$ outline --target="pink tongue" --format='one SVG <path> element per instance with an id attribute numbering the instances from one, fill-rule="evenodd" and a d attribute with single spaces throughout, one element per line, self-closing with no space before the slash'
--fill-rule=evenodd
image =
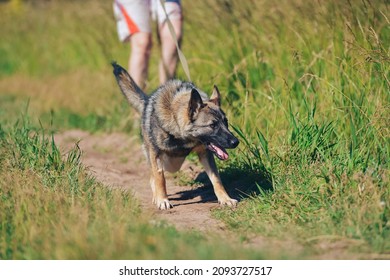
<path id="1" fill-rule="evenodd" d="M 212 144 L 210 144 L 215 150 L 218 155 L 219 158 L 223 160 L 227 160 L 229 156 L 227 153 L 218 147 Z"/>

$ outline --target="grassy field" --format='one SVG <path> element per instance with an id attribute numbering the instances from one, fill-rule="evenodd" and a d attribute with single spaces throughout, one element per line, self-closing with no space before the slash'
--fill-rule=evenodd
<path id="1" fill-rule="evenodd" d="M 363 257 L 378 254 L 390 258 L 389 111 L 390 30 L 389 7 L 384 1 L 264 1 L 212 0 L 206 1 L 183 1 L 185 19 L 183 49 L 188 61 L 193 81 L 208 92 L 216 83 L 224 95 L 223 107 L 241 140 L 239 148 L 233 152 L 230 162 L 221 165 L 223 179 L 241 191 L 243 198 L 237 210 L 222 209 L 214 212 L 214 216 L 223 220 L 238 236 L 265 236 L 294 242 L 308 248 L 306 257 L 313 256 L 318 244 L 335 244 L 349 252 Z M 0 198 L 0 259 L 63 258 L 265 258 L 269 256 L 260 252 L 225 247 L 196 233 L 182 233 L 164 225 L 157 231 L 142 216 L 136 202 L 130 196 L 118 191 L 110 191 L 86 175 L 80 163 L 77 149 L 66 159 L 61 159 L 56 146 L 51 141 L 51 132 L 79 128 L 94 132 L 121 131 L 134 134 L 132 113 L 119 93 L 111 72 L 110 60 L 126 65 L 129 49 L 118 42 L 110 1 L 13 1 L 0 2 L 0 125 Z M 149 90 L 158 86 L 157 70 L 158 48 L 156 41 L 150 68 Z M 157 246 L 159 240 L 165 240 L 162 247 Z M 177 76 L 185 78 L 180 68 Z"/>

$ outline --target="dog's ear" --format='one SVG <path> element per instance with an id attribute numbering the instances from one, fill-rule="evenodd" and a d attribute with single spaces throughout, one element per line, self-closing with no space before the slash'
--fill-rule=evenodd
<path id="1" fill-rule="evenodd" d="M 209 101 L 213 103 L 219 107 L 221 106 L 221 102 L 220 93 L 216 85 L 214 85 L 213 91 Z"/>
<path id="2" fill-rule="evenodd" d="M 192 88 L 191 93 L 191 95 L 189 103 L 189 116 L 192 121 L 199 112 L 202 107 L 204 107 L 204 105 L 200 95 L 198 91 L 194 88 Z"/>

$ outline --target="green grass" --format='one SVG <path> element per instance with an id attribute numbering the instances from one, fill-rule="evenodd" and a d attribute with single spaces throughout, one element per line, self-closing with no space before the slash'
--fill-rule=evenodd
<path id="1" fill-rule="evenodd" d="M 284 239 L 292 238 L 304 246 L 315 248 L 317 243 L 332 241 L 341 241 L 348 245 L 347 250 L 356 253 L 388 253 L 390 249 L 390 221 L 388 167 L 388 150 L 383 150 L 377 155 L 369 151 L 365 154 L 360 150 L 350 150 L 335 131 L 331 123 L 318 125 L 309 120 L 291 129 L 287 150 L 281 149 L 269 151 L 263 136 L 259 133 L 258 138 L 251 143 L 241 134 L 245 147 L 242 152 L 235 155 L 235 160 L 227 165 L 221 173 L 230 180 L 231 173 L 237 176 L 237 169 L 244 170 L 253 176 L 247 186 L 254 183 L 257 189 L 252 186 L 252 195 L 248 191 L 249 198 L 245 195 L 240 207 L 235 211 L 218 210 L 213 214 L 227 222 L 231 229 L 249 234 L 260 233 L 269 236 L 277 236 Z M 242 171 L 238 176 L 248 176 Z M 238 185 L 239 190 L 248 189 Z"/>
<path id="2" fill-rule="evenodd" d="M 233 152 L 229 163 L 220 164 L 223 177 L 230 191 L 245 197 L 236 211 L 220 210 L 213 213 L 240 236 L 267 236 L 278 239 L 289 239 L 309 248 L 317 248 L 317 244 L 344 242 L 346 250 L 353 254 L 390 253 L 390 221 L 389 148 L 390 108 L 389 104 L 390 36 L 389 5 L 383 1 L 259 1 L 183 1 L 185 15 L 183 48 L 195 83 L 209 92 L 216 83 L 223 94 L 223 107 L 241 140 L 240 146 Z M 116 86 L 109 63 L 113 59 L 126 66 L 129 49 L 117 41 L 111 1 L 84 1 L 80 3 L 64 1 L 22 1 L 21 6 L 0 3 L 0 56 L 0 121 L 4 126 L 11 127 L 28 105 L 34 127 L 41 125 L 54 131 L 76 127 L 91 131 L 123 131 L 133 133 L 133 111 L 127 107 Z M 157 73 L 158 46 L 155 40 L 150 67 L 149 89 L 156 87 L 158 82 Z M 19 250 L 27 249 L 28 227 L 19 231 L 21 243 Z M 27 176 L 18 164 L 13 171 L 19 177 Z M 68 244 L 58 244 L 59 252 L 66 251 Z M 52 250 L 49 257 L 64 257 Z M 35 182 L 37 180 L 28 175 L 24 180 Z M 178 77 L 186 77 L 179 66 Z M 35 155 L 27 154 L 24 160 L 29 161 Z M 149 256 L 165 257 L 151 252 Z M 129 202 L 128 209 L 137 208 Z M 16 254 L 12 258 L 25 258 Z"/>

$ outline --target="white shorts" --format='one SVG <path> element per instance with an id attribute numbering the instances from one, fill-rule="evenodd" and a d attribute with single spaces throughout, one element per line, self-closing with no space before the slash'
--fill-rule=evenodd
<path id="1" fill-rule="evenodd" d="M 162 6 L 159 0 L 114 0 L 114 13 L 117 24 L 117 30 L 119 38 L 122 42 L 128 41 L 131 35 L 140 32 L 151 33 L 151 19 L 158 20 L 159 25 L 162 25 L 166 20 L 166 16 Z M 169 19 L 182 19 L 182 12 L 180 0 L 165 0 L 165 8 L 168 15 Z"/>

